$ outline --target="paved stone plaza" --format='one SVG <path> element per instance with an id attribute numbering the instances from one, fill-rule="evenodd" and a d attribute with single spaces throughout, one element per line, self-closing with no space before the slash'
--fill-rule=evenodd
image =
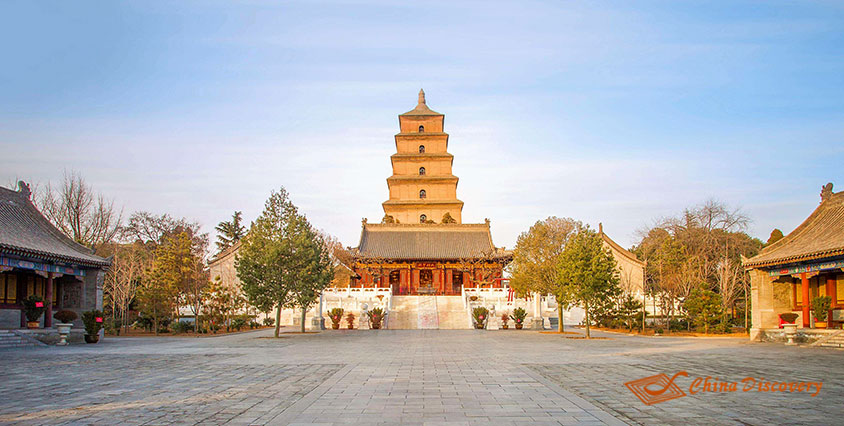
<path id="1" fill-rule="evenodd" d="M 746 342 L 735 338 L 654 338 L 601 334 L 609 339 L 589 341 L 527 331 L 422 330 L 414 331 L 336 331 L 271 339 L 271 329 L 228 336 L 208 338 L 107 338 L 99 344 L 0 351 L 5 369 L 0 375 L 0 423 L 25 424 L 328 424 L 337 423 L 392 424 L 705 424 L 838 423 L 844 411 L 844 351 Z M 694 377 L 712 376 L 727 382 L 753 377 L 776 381 L 823 381 L 822 390 L 815 398 L 806 393 L 772 393 L 746 392 L 697 394 L 647 406 L 624 386 L 625 382 L 661 373 L 671 376 L 682 369 L 690 374 L 675 381 L 687 393 Z"/>

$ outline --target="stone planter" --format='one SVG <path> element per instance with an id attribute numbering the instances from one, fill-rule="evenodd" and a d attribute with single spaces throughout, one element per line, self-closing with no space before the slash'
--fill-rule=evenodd
<path id="1" fill-rule="evenodd" d="M 92 335 L 86 334 L 84 337 L 85 342 L 90 344 L 94 344 L 98 342 L 99 338 L 99 334 L 96 334 Z"/>
<path id="2" fill-rule="evenodd" d="M 38 321 L 29 321 L 26 323 L 28 329 L 36 329 L 40 328 L 40 322 Z"/>
<path id="3" fill-rule="evenodd" d="M 67 345 L 67 338 L 69 335 L 72 327 L 72 323 L 56 323 L 56 327 L 60 336 L 60 340 L 56 345 L 62 346 Z"/>
<path id="4" fill-rule="evenodd" d="M 826 329 L 828 324 L 825 322 L 816 321 L 814 325 L 815 328 L 822 329 Z"/>
<path id="5" fill-rule="evenodd" d="M 787 340 L 786 345 L 796 345 L 794 338 L 796 335 L 797 324 L 783 324 L 784 335 L 786 336 Z"/>

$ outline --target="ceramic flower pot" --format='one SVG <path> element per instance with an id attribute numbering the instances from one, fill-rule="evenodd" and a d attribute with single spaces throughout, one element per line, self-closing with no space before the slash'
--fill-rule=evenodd
<path id="1" fill-rule="evenodd" d="M 338 323 L 332 323 L 332 329 L 336 330 L 340 328 L 340 324 Z"/>
<path id="2" fill-rule="evenodd" d="M 503 329 L 507 329 L 509 328 L 508 324 L 502 324 L 501 328 Z"/>
<path id="3" fill-rule="evenodd" d="M 826 329 L 827 327 L 827 322 L 822 322 L 816 321 L 815 324 L 815 328 L 822 329 Z"/>
<path id="4" fill-rule="evenodd" d="M 517 330 L 521 330 L 523 328 L 523 324 L 519 323 L 518 323 L 514 325 Z"/>
<path id="5" fill-rule="evenodd" d="M 90 335 L 85 333 L 84 338 L 85 342 L 90 344 L 94 344 L 98 342 L 99 338 L 99 334 Z"/>
<path id="6" fill-rule="evenodd" d="M 27 324 L 27 328 L 32 329 L 36 329 L 40 328 L 40 322 L 38 321 L 29 321 L 25 324 Z"/>

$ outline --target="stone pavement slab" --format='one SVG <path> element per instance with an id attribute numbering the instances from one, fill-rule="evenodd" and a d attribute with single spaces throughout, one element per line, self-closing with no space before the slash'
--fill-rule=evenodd
<path id="1" fill-rule="evenodd" d="M 271 339 L 271 330 L 212 338 L 105 338 L 100 344 L 0 351 L 0 396 L 0 423 L 19 424 L 401 424 L 437 425 L 516 424 L 751 424 L 794 422 L 824 424 L 841 417 L 844 381 L 843 351 L 751 343 L 735 339 L 645 338 L 616 335 L 607 340 L 578 340 L 528 331 L 439 330 L 343 330 Z M 678 384 L 687 387 L 692 376 L 709 376 L 731 381 L 750 375 L 779 380 L 823 380 L 823 390 L 818 396 L 744 393 L 692 395 L 649 406 L 642 403 L 623 384 L 628 381 L 661 373 L 670 375 L 684 369 L 691 377 L 679 377 Z"/>

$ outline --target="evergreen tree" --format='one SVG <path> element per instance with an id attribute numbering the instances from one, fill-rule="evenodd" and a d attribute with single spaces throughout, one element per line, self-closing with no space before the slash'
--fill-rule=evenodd
<path id="1" fill-rule="evenodd" d="M 783 233 L 780 229 L 776 228 L 771 232 L 771 233 L 768 240 L 767 241 L 766 245 L 770 245 L 778 241 L 784 237 Z"/>
<path id="2" fill-rule="evenodd" d="M 561 280 L 571 286 L 571 294 L 574 300 L 582 304 L 585 311 L 586 337 L 591 339 L 590 328 L 590 310 L 595 306 L 601 305 L 616 298 L 621 292 L 616 266 L 616 262 L 610 251 L 603 247 L 603 241 L 599 234 L 591 229 L 585 228 L 578 232 L 569 239 L 561 255 L 558 267 Z"/>
<path id="3" fill-rule="evenodd" d="M 287 307 L 302 308 L 304 313 L 318 297 L 320 292 L 331 280 L 332 268 L 328 246 L 289 199 L 287 191 L 283 187 L 277 192 L 273 192 L 265 204 L 265 209 L 252 225 L 247 236 L 242 239 L 240 249 L 235 261 L 238 276 L 244 293 L 251 304 L 263 312 L 276 308 L 275 335 L 278 338 L 280 323 L 280 310 Z M 302 326 L 304 331 L 304 317 Z"/>
<path id="4" fill-rule="evenodd" d="M 220 251 L 232 246 L 234 244 L 242 239 L 245 235 L 246 228 L 242 224 L 242 212 L 238 211 L 235 211 L 230 221 L 221 221 L 215 228 L 218 232 L 216 245 Z"/>

